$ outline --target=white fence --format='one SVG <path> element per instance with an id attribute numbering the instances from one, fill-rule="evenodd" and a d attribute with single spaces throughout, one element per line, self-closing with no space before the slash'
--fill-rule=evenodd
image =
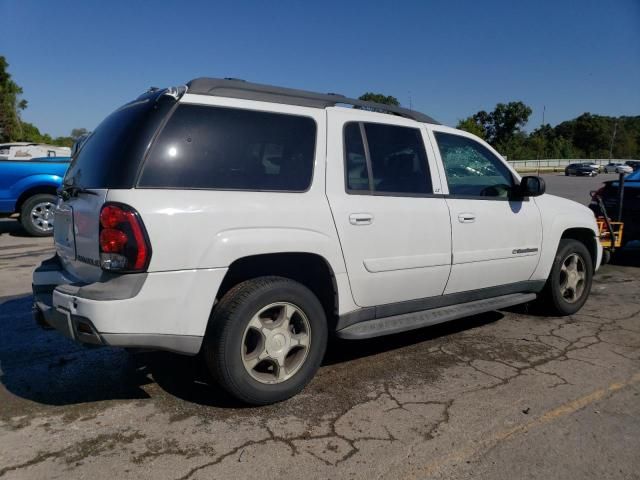
<path id="1" fill-rule="evenodd" d="M 542 159 L 538 160 L 509 160 L 509 163 L 515 168 L 527 168 L 550 167 L 563 167 L 573 163 L 581 163 L 585 162 L 594 163 L 600 165 L 605 165 L 610 162 L 619 163 L 625 163 L 629 159 L 554 159 Z"/>

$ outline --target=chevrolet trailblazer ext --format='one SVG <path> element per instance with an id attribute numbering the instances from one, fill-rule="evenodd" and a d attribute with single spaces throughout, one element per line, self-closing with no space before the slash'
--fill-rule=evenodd
<path id="1" fill-rule="evenodd" d="M 577 203 L 544 194 L 544 182 L 536 177 L 520 177 L 489 145 L 473 135 L 444 126 L 418 112 L 346 98 L 225 79 L 198 78 L 183 87 L 149 91 L 108 116 L 73 157 L 55 212 L 56 257 L 42 263 L 33 276 L 35 319 L 82 343 L 160 349 L 191 355 L 201 352 L 216 380 L 235 397 L 252 404 L 274 403 L 296 394 L 312 379 L 322 360 L 329 332 L 346 339 L 360 339 L 395 333 L 535 300 L 553 315 L 573 314 L 585 303 L 602 254 L 593 213 Z"/>

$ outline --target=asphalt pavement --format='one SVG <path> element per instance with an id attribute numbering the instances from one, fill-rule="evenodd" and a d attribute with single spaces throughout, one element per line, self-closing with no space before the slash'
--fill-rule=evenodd
<path id="1" fill-rule="evenodd" d="M 365 341 L 332 341 L 322 368 L 310 386 L 290 401 L 262 408 L 248 408 L 236 403 L 212 383 L 198 359 L 162 353 L 130 353 L 114 348 L 83 348 L 54 333 L 37 328 L 31 318 L 30 276 L 35 264 L 52 253 L 52 240 L 27 238 L 15 222 L 0 220 L 0 479 L 88 478 L 97 479 L 231 479 L 250 478 L 451 479 L 631 479 L 640 477 L 640 250 L 629 250 L 598 272 L 589 301 L 576 316 L 549 319 L 523 308 L 485 314 L 409 333 Z M 607 177 L 583 178 L 546 175 L 548 191 L 588 203 L 588 194 Z"/>

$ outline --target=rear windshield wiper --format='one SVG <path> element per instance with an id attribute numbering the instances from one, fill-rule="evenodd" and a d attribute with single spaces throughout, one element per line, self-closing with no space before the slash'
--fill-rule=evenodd
<path id="1" fill-rule="evenodd" d="M 64 199 L 62 200 L 67 200 L 72 197 L 76 197 L 80 194 L 98 195 L 96 192 L 79 186 L 70 185 L 63 187 L 60 191 L 60 196 Z"/>

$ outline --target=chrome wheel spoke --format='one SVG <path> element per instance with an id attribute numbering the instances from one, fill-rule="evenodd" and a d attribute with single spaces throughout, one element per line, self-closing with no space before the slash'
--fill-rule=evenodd
<path id="1" fill-rule="evenodd" d="M 297 334 L 292 334 L 291 337 L 292 341 L 291 342 L 292 346 L 299 346 L 308 347 L 309 345 L 309 337 L 310 336 L 305 333 L 301 333 Z"/>
<path id="2" fill-rule="evenodd" d="M 258 314 L 253 316 L 248 325 L 248 328 L 252 328 L 258 331 L 263 332 L 261 331 L 265 328 Z"/>
<path id="3" fill-rule="evenodd" d="M 584 260 L 578 253 L 572 253 L 566 257 L 562 263 L 560 271 L 559 288 L 561 296 L 569 303 L 573 303 L 579 300 L 582 296 L 587 278 Z"/>
<path id="4" fill-rule="evenodd" d="M 53 212 L 54 204 L 51 202 L 42 202 L 35 205 L 31 210 L 30 215 L 32 223 L 37 229 L 44 232 L 48 232 L 53 229 L 54 211 Z"/>
<path id="5" fill-rule="evenodd" d="M 243 365 L 251 377 L 262 383 L 279 383 L 288 380 L 302 367 L 308 355 L 311 339 L 311 333 L 309 320 L 300 308 L 288 302 L 278 302 L 264 307 L 251 318 L 246 327 L 244 332 L 241 352 Z"/>
<path id="6" fill-rule="evenodd" d="M 294 314 L 298 311 L 297 308 L 290 304 L 284 304 L 281 310 L 280 319 L 284 322 L 283 325 L 284 327 L 288 327 Z"/>

